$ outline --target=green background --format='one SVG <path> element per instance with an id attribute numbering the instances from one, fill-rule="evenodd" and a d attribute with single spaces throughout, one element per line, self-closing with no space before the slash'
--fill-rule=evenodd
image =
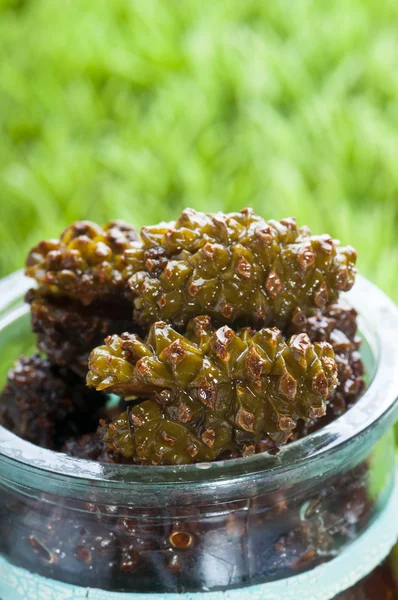
<path id="1" fill-rule="evenodd" d="M 267 218 L 295 215 L 300 224 L 308 223 L 314 233 L 328 232 L 359 249 L 359 268 L 398 301 L 398 45 L 397 40 L 398 4 L 396 0 L 301 1 L 223 0 L 77 0 L 62 2 L 54 0 L 0 0 L 0 275 L 21 267 L 28 249 L 41 238 L 57 236 L 73 219 L 89 218 L 101 223 L 111 218 L 125 218 L 139 225 L 174 218 L 183 207 L 190 206 L 208 211 L 238 209 L 250 204 Z"/>

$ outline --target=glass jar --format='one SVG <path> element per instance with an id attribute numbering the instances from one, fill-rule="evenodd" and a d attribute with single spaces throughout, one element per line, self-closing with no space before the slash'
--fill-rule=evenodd
<path id="1" fill-rule="evenodd" d="M 391 587 L 393 578 L 385 560 L 397 538 L 398 487 L 395 483 L 394 432 L 392 426 L 397 416 L 398 376 L 398 309 L 382 292 L 361 277 L 347 299 L 359 310 L 363 358 L 367 368 L 368 388 L 360 401 L 339 419 L 307 437 L 284 447 L 275 455 L 266 453 L 244 458 L 182 466 L 141 466 L 111 465 L 77 459 L 32 445 L 0 427 L 0 599 L 5 600 L 45 600 L 140 598 L 189 598 L 270 600 L 312 598 L 317 600 L 369 598 L 367 590 L 373 579 Z M 28 310 L 21 301 L 29 284 L 19 272 L 0 282 L 0 373 L 2 377 L 19 354 L 30 351 L 34 340 L 29 332 Z"/>

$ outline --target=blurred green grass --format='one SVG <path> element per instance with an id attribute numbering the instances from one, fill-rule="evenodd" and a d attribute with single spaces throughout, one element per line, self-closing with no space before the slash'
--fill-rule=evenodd
<path id="1" fill-rule="evenodd" d="M 40 238 L 55 236 L 73 219 L 87 218 L 102 222 L 114 217 L 129 219 L 138 225 L 174 218 L 185 205 L 206 210 L 229 210 L 251 205 L 267 218 L 293 215 L 319 233 L 327 231 L 358 248 L 360 269 L 398 301 L 398 46 L 396 42 L 398 7 L 396 0 L 352 0 L 327 3 L 305 0 L 299 2 L 248 0 L 131 1 L 125 0 L 77 0 L 61 3 L 50 0 L 0 0 L 0 275 L 21 267 L 27 250 Z"/>

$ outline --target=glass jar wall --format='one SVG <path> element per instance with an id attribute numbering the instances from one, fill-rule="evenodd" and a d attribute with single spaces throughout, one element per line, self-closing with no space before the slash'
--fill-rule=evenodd
<path id="1" fill-rule="evenodd" d="M 352 587 L 335 597 L 335 600 L 395 600 L 398 596 L 398 566 L 397 557 L 398 545 L 392 551 L 387 559 L 383 563 L 379 565 L 369 574 Z"/>
<path id="2" fill-rule="evenodd" d="M 95 590 L 123 593 L 184 593 L 230 590 L 231 598 L 237 589 L 240 595 L 271 592 L 281 585 L 294 592 L 295 599 L 305 597 L 305 587 L 318 585 L 317 598 L 368 598 L 358 586 L 368 586 L 369 574 L 387 556 L 396 538 L 397 523 L 389 517 L 397 507 L 393 423 L 396 417 L 398 389 L 398 320 L 396 308 L 379 290 L 361 278 L 349 298 L 361 315 L 360 327 L 364 341 L 362 350 L 370 384 L 362 399 L 337 421 L 303 439 L 286 446 L 275 455 L 265 454 L 222 462 L 174 467 L 110 465 L 76 459 L 31 445 L 0 427 L 0 555 L 0 599 L 7 600 L 26 598 L 15 589 L 22 585 L 32 587 L 26 597 L 35 598 L 33 587 L 71 585 L 77 599 L 81 590 L 91 590 L 88 597 L 97 598 Z M 1 367 L 3 374 L 21 351 L 29 350 L 28 316 L 20 301 L 24 286 L 23 276 L 15 275 L 13 284 L 3 282 L 0 340 Z M 386 562 L 372 576 L 390 573 Z"/>

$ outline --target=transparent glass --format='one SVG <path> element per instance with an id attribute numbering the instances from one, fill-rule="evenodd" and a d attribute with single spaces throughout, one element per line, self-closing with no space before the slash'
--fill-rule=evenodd
<path id="1" fill-rule="evenodd" d="M 397 416 L 398 376 L 398 309 L 382 292 L 362 277 L 347 298 L 358 309 L 363 340 L 362 353 L 366 366 L 369 386 L 360 401 L 343 416 L 322 429 L 281 449 L 276 455 L 264 454 L 212 463 L 181 466 L 141 466 L 111 465 L 77 459 L 34 446 L 0 427 L 0 552 L 9 564 L 69 584 L 122 592 L 191 592 L 240 588 L 287 578 L 333 560 L 361 536 L 383 511 L 394 488 L 395 469 L 393 424 Z M 4 377 L 8 368 L 21 352 L 29 352 L 34 341 L 29 331 L 28 309 L 23 306 L 22 297 L 29 284 L 19 272 L 0 282 L 0 377 Z M 367 598 L 363 595 L 343 595 L 338 598 Z"/>

